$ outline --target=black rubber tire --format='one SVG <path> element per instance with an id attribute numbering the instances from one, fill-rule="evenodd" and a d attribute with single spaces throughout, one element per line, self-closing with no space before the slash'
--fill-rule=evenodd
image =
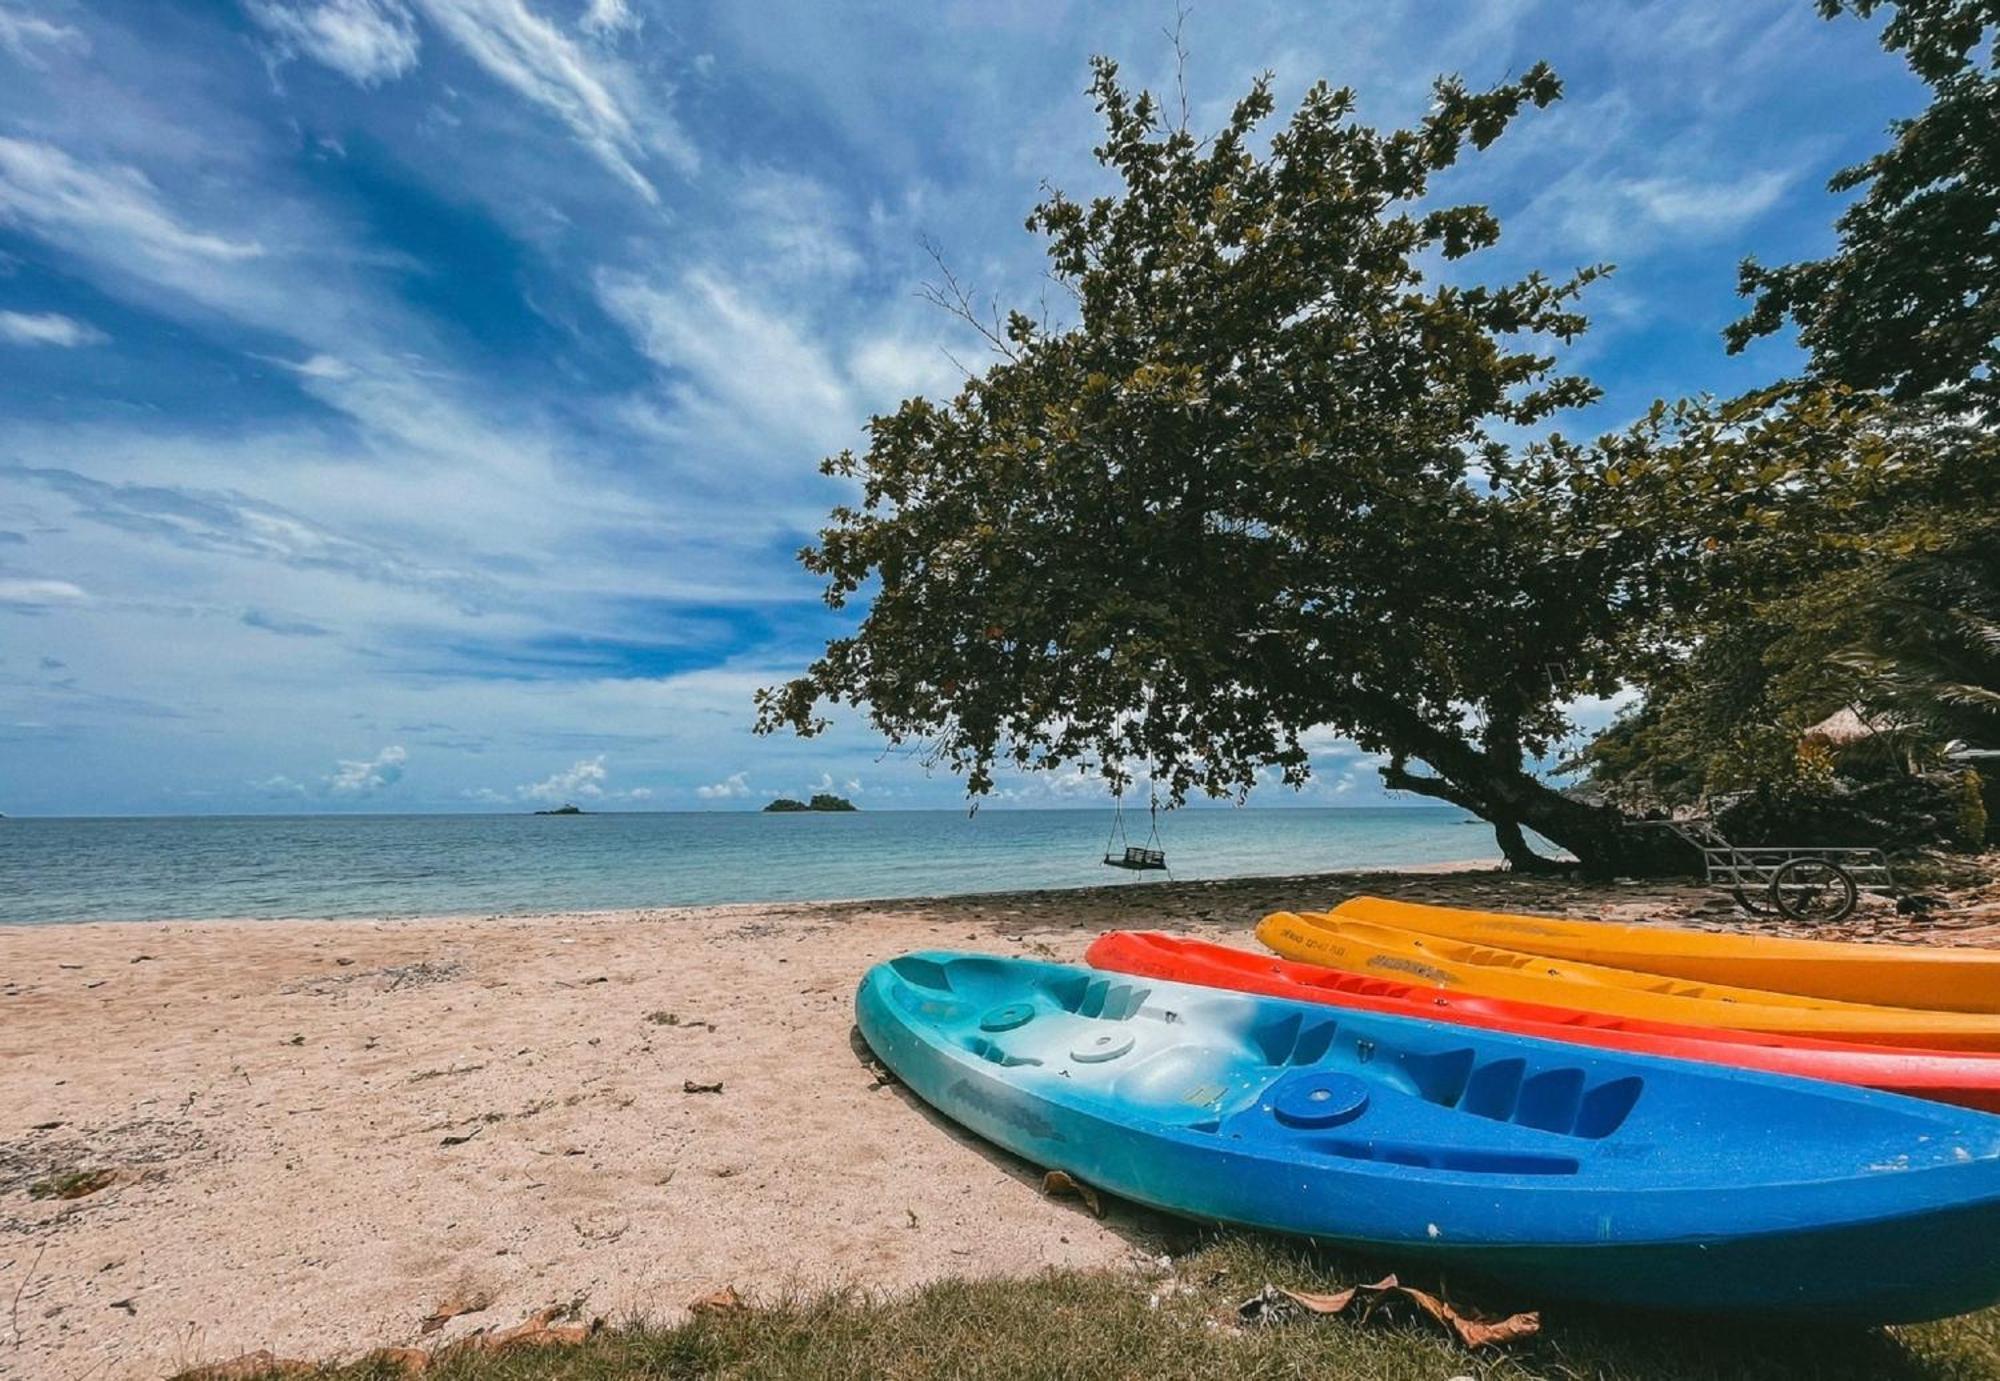
<path id="1" fill-rule="evenodd" d="M 1774 872 L 1770 890 L 1771 899 L 1781 914 L 1795 921 L 1819 925 L 1836 923 L 1851 915 L 1857 906 L 1859 890 L 1852 875 L 1838 865 L 1820 858 L 1802 857 L 1788 860 Z"/>
<path id="2" fill-rule="evenodd" d="M 1769 895 L 1767 891 L 1762 898 L 1755 898 L 1742 885 L 1732 889 L 1732 897 L 1742 909 L 1753 916 L 1768 917 L 1780 914 L 1769 904 Z"/>

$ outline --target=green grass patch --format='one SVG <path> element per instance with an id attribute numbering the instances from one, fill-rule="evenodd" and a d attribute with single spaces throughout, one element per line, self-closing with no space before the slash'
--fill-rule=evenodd
<path id="1" fill-rule="evenodd" d="M 85 1197 L 108 1187 L 116 1178 L 116 1172 L 108 1169 L 67 1169 L 54 1172 L 31 1183 L 28 1188 L 29 1198 L 39 1200 L 52 1199 L 69 1200 Z"/>
<path id="2" fill-rule="evenodd" d="M 1343 1381 L 1439 1381 L 1466 1375 L 1484 1381 L 1542 1378 L 1581 1381 L 1981 1381 L 2000 1378 L 2000 1309 L 1936 1324 L 1888 1329 L 1783 1327 L 1753 1320 L 1733 1323 L 1559 1307 L 1547 1308 L 1542 1335 L 1502 1352 L 1468 1353 L 1430 1326 L 1412 1321 L 1309 1319 L 1264 1327 L 1230 1327 L 1218 1321 L 1267 1283 L 1325 1292 L 1380 1275 L 1370 1266 L 1267 1238 L 1227 1236 L 1183 1257 L 1156 1279 L 1100 1272 L 1050 1272 L 1020 1280 L 944 1281 L 904 1294 L 873 1296 L 857 1291 L 798 1293 L 739 1312 L 698 1317 L 670 1328 L 629 1322 L 605 1329 L 584 1343 L 498 1353 L 465 1352 L 443 1358 L 424 1375 L 454 1381 L 603 1381 L 607 1378 L 908 1378 L 1079 1379 L 1198 1377 L 1215 1380 L 1342 1377 Z M 328 1371 L 346 1381 L 374 1381 L 403 1375 L 396 1365 L 378 1360 Z M 1526 1303 L 1485 1293 L 1460 1301 L 1514 1309 Z"/>

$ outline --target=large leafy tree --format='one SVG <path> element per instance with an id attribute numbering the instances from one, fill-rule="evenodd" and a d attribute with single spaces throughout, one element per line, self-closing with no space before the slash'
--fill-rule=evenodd
<path id="1" fill-rule="evenodd" d="M 1652 598 L 1619 536 L 1593 527 L 1568 482 L 1584 458 L 1559 440 L 1515 454 L 1493 438 L 1497 428 L 1528 429 L 1595 394 L 1549 353 L 1585 328 L 1572 299 L 1597 270 L 1477 286 L 1443 267 L 1494 244 L 1500 228 L 1484 207 L 1430 205 L 1431 179 L 1560 91 L 1546 66 L 1484 92 L 1443 79 L 1419 128 L 1382 133 L 1353 121 L 1351 92 L 1316 85 L 1261 153 L 1254 143 L 1274 101 L 1259 81 L 1213 138 L 1198 138 L 1098 61 L 1092 88 L 1107 131 L 1097 152 L 1117 190 L 1083 202 L 1052 192 L 1027 218 L 1074 310 L 1057 329 L 1014 313 L 988 328 L 1000 358 L 949 401 L 914 398 L 871 422 L 868 448 L 824 463 L 860 488 L 801 559 L 826 580 L 829 603 L 867 602 L 857 632 L 834 640 L 803 677 L 760 694 L 760 728 L 817 731 L 825 701 L 860 705 L 890 741 L 921 744 L 985 792 L 997 765 L 1093 771 L 1121 784 L 1144 772 L 1168 795 L 1241 793 L 1265 775 L 1300 784 L 1310 769 L 1300 735 L 1326 725 L 1384 755 L 1390 785 L 1462 805 L 1489 820 L 1516 865 L 1536 865 L 1522 828 L 1537 830 L 1598 870 L 1632 866 L 1642 837 L 1619 831 L 1614 813 L 1565 798 L 1532 769 L 1569 729 L 1563 705 L 1614 689 L 1629 659 L 1631 608 Z"/>
<path id="2" fill-rule="evenodd" d="M 1919 116 L 1897 123 L 1891 148 L 1834 176 L 1832 190 L 1863 193 L 1838 220 L 1839 248 L 1828 258 L 1771 269 L 1747 260 L 1741 271 L 1741 290 L 1755 299 L 1751 312 L 1726 333 L 1732 352 L 1792 321 L 1810 352 L 1814 377 L 1854 387 L 1988 411 L 2000 398 L 2000 150 L 2000 50 L 1995 50 L 2000 0 L 1818 0 L 1824 17 L 1892 11 L 1882 37 L 1931 88 L 1931 102 Z"/>
<path id="3" fill-rule="evenodd" d="M 1597 779 L 1682 796 L 1793 780 L 1813 763 L 1800 755 L 1800 731 L 1832 710 L 1857 706 L 1916 756 L 1954 740 L 1992 744 L 2000 722 L 2000 440 L 1992 416 L 2000 388 L 2000 72 L 1995 69 L 2000 0 L 1819 0 L 1822 15 L 1890 13 L 1882 37 L 1932 88 L 1928 108 L 1896 126 L 1891 148 L 1834 178 L 1834 190 L 1862 192 L 1838 220 L 1839 246 L 1828 258 L 1771 270 L 1747 262 L 1740 283 L 1755 305 L 1726 335 L 1732 349 L 1793 322 L 1810 357 L 1804 380 L 1722 406 L 1697 404 L 1659 413 L 1611 449 L 1624 479 L 1618 521 L 1653 531 L 1666 597 L 1653 611 L 1664 655 L 1646 676 L 1647 705 L 1588 752 Z"/>
<path id="4" fill-rule="evenodd" d="M 2000 484 L 2000 439 L 1985 422 L 1837 388 L 1755 394 L 1724 404 L 1692 402 L 1658 410 L 1625 435 L 1601 442 L 1590 506 L 1599 521 L 1649 533 L 1657 600 L 1633 636 L 1657 654 L 1645 666 L 1646 703 L 1583 754 L 1599 784 L 1614 787 L 1631 802 L 1677 804 L 1755 786 L 1800 786 L 1831 766 L 1822 755 L 1801 751 L 1803 731 L 1832 712 L 1853 706 L 1881 729 L 1876 746 L 1900 761 L 1922 760 L 1955 739 L 1984 746 L 2000 738 Z"/>

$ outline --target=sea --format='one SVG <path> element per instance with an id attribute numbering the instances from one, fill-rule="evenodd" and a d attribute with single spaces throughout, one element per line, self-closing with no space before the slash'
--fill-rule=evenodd
<path id="1" fill-rule="evenodd" d="M 863 811 L 852 813 L 589 813 L 578 815 L 357 815 L 0 819 L 0 923 L 33 924 L 116 919 L 404 917 L 437 914 L 508 914 L 760 901 L 883 898 L 1367 869 L 1498 859 L 1491 831 L 1455 808 L 1200 808 L 1163 814 L 1159 829 L 1168 872 L 1131 873 L 1103 865 L 1113 821 L 1109 810 Z M 1127 816 L 1130 843 L 1148 843 L 1148 823 Z"/>

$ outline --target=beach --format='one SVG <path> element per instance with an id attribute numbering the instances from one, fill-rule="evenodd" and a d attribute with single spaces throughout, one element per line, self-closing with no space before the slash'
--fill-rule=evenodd
<path id="1" fill-rule="evenodd" d="M 267 1348 L 278 1357 L 345 1358 L 385 1345 L 429 1346 L 566 1305 L 584 1317 L 674 1319 L 696 1298 L 729 1287 L 753 1298 L 834 1283 L 893 1290 L 948 1276 L 1022 1275 L 1050 1266 L 1132 1269 L 1188 1242 L 1187 1227 L 1114 1203 L 1104 1220 L 1040 1190 L 1040 1172 L 954 1130 L 881 1075 L 852 1029 L 851 991 L 867 966 L 912 948 L 964 948 L 1073 961 L 1107 927 L 1157 927 L 1243 945 L 1268 910 L 1325 907 L 1358 893 L 1572 914 L 1738 924 L 1714 894 L 1675 885 L 1602 885 L 1446 869 L 857 903 L 810 903 L 386 921 L 225 921 L 46 925 L 0 930 L 0 1308 L 10 1304 L 0 1376 L 141 1377 Z M 1927 929 L 1878 905 L 1856 917 L 1850 933 L 2000 944 L 2000 896 L 1983 894 Z M 56 1174 L 104 1171 L 110 1183 L 76 1199 L 30 1197 Z"/>

